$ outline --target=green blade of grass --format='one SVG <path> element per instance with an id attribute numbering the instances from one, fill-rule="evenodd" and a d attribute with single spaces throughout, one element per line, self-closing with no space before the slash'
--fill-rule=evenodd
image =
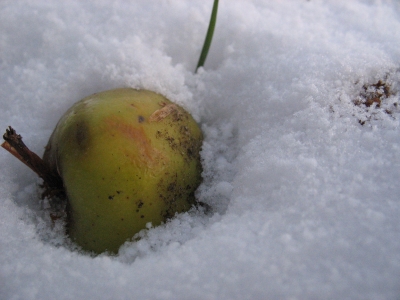
<path id="1" fill-rule="evenodd" d="M 204 64 L 210 47 L 215 27 L 217 15 L 218 5 L 218 0 L 214 0 L 213 8 L 212 11 L 209 25 L 206 36 L 201 53 L 195 72 L 196 74 L 198 69 L 198 68 L 202 67 Z"/>

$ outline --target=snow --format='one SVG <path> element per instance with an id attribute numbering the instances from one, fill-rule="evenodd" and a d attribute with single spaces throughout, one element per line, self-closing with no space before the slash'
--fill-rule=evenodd
<path id="1" fill-rule="evenodd" d="M 107 1 L 4 0 L 0 4 L 0 121 L 2 128 L 12 125 L 31 149 L 40 154 L 60 116 L 76 101 L 95 92 L 125 86 L 150 89 L 163 94 L 188 109 L 202 126 L 205 137 L 202 153 L 205 180 L 197 192 L 198 199 L 210 205 L 214 213 L 195 211 L 181 214 L 162 226 L 142 231 L 140 241 L 124 243 L 117 256 L 102 255 L 95 257 L 80 252 L 68 242 L 59 223 L 53 226 L 39 200 L 36 176 L 6 151 L 0 151 L 0 299 L 372 299 L 397 299 L 400 295 L 400 138 L 399 131 L 400 47 L 400 3 L 394 0 L 322 1 L 283 0 L 279 1 L 243 0 L 220 1 L 216 30 L 206 64 L 197 74 L 193 74 L 205 35 L 213 0 Z M 390 87 L 390 94 L 383 96 L 381 106 L 360 104 L 368 94 L 376 91 L 379 80 Z"/>

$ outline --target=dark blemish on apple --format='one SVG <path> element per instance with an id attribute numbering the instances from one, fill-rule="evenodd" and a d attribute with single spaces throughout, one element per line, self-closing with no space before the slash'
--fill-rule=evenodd
<path id="1" fill-rule="evenodd" d="M 174 182 L 170 184 L 169 185 L 167 189 L 169 191 L 173 191 L 175 189 L 176 183 Z"/>
<path id="2" fill-rule="evenodd" d="M 139 209 L 145 204 L 141 201 L 143 200 L 139 200 L 137 203 L 137 208 Z"/>
<path id="3" fill-rule="evenodd" d="M 187 126 L 181 126 L 180 128 L 180 132 L 187 134 L 188 134 L 189 130 Z"/>
<path id="4" fill-rule="evenodd" d="M 124 221 L 124 218 L 121 218 L 121 221 Z"/>
<path id="5" fill-rule="evenodd" d="M 89 140 L 89 130 L 88 125 L 84 122 L 80 122 L 76 124 L 76 129 L 75 138 L 78 145 L 81 150 L 85 150 L 87 148 Z"/>
<path id="6" fill-rule="evenodd" d="M 139 123 L 143 123 L 145 120 L 145 118 L 144 117 L 139 115 L 138 117 L 138 121 Z"/>
<path id="7" fill-rule="evenodd" d="M 116 193 L 119 195 L 122 191 L 118 191 L 117 189 Z"/>
<path id="8" fill-rule="evenodd" d="M 113 200 L 114 199 L 114 195 L 109 195 L 108 198 L 109 200 Z"/>
<path id="9" fill-rule="evenodd" d="M 141 215 L 141 218 L 144 218 L 144 215 Z"/>

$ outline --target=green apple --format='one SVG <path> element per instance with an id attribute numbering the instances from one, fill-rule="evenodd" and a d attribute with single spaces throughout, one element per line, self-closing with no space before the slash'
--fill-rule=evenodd
<path id="1" fill-rule="evenodd" d="M 94 94 L 81 100 L 75 104 L 62 116 L 50 138 L 42 160 L 62 178 L 67 200 L 67 231 L 71 239 L 85 250 L 100 253 L 105 251 L 116 253 L 121 245 L 141 230 L 150 222 L 154 226 L 161 224 L 178 213 L 189 210 L 194 203 L 194 193 L 201 181 L 200 149 L 202 144 L 202 131 L 189 113 L 163 96 L 150 91 L 121 88 Z"/>

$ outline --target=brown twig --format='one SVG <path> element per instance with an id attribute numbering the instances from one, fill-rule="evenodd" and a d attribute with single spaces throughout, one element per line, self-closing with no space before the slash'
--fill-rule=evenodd
<path id="1" fill-rule="evenodd" d="M 43 186 L 45 190 L 42 196 L 44 197 L 49 196 L 57 196 L 63 199 L 64 192 L 63 183 L 61 178 L 58 173 L 53 172 L 50 168 L 38 155 L 33 152 L 23 143 L 21 135 L 17 134 L 15 130 L 11 127 L 10 125 L 3 136 L 5 141 L 0 145 L 36 173 L 39 177 L 43 179 Z"/>

